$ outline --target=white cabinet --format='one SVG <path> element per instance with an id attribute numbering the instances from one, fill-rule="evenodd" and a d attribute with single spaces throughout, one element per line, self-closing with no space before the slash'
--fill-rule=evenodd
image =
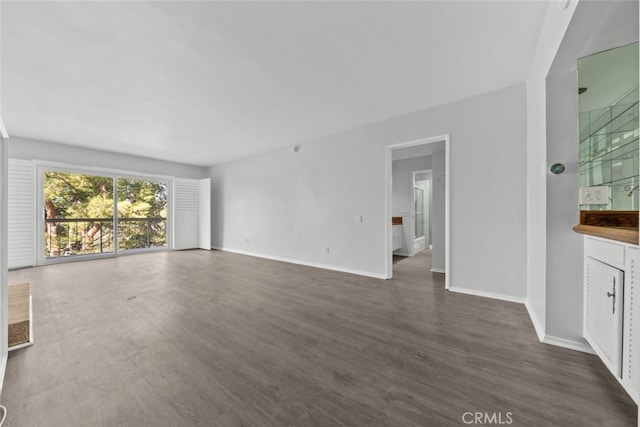
<path id="1" fill-rule="evenodd" d="M 640 253 L 639 246 L 585 235 L 584 294 L 584 336 L 587 341 L 636 402 L 640 402 L 640 309 Z"/>
<path id="2" fill-rule="evenodd" d="M 623 313 L 622 309 L 623 281 L 623 271 L 588 256 L 585 260 L 585 289 L 584 336 L 594 350 L 616 377 L 622 378 L 622 323 Z"/>

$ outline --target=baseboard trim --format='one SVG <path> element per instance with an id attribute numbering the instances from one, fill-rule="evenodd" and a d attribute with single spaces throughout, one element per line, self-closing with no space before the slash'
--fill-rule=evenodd
<path id="1" fill-rule="evenodd" d="M 495 293 L 487 292 L 452 286 L 449 289 L 449 291 L 466 294 L 483 297 L 486 297 L 505 301 L 518 303 L 523 304 L 525 303 L 525 299 L 523 298 L 507 295 Z"/>
<path id="2" fill-rule="evenodd" d="M 569 349 L 579 351 L 590 354 L 596 354 L 590 346 L 586 343 L 570 340 L 548 335 L 545 335 L 541 342 L 545 344 L 552 345 Z"/>
<path id="3" fill-rule="evenodd" d="M 430 271 L 434 273 L 437 273 L 446 274 L 446 271 L 444 269 L 436 268 L 431 268 Z"/>
<path id="4" fill-rule="evenodd" d="M 545 334 L 545 329 L 540 320 L 535 314 L 535 313 L 528 301 L 524 303 L 526 308 L 540 342 L 546 344 L 578 351 L 590 354 L 596 354 L 586 342 L 581 342 L 557 337 Z"/>
<path id="5" fill-rule="evenodd" d="M 528 301 L 526 301 L 525 306 L 534 327 L 536 333 L 540 342 L 543 342 L 545 337 L 544 327 L 539 318 L 536 316 L 534 311 Z"/>
<path id="6" fill-rule="evenodd" d="M 212 249 L 249 256 L 288 263 L 329 270 L 358 275 L 384 280 L 388 279 L 384 275 L 380 275 L 364 271 L 316 263 L 303 261 L 290 258 L 266 255 L 247 251 L 225 248 L 216 246 L 212 246 Z"/>

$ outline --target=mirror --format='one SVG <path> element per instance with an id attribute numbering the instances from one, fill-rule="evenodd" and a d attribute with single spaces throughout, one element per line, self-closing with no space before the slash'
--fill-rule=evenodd
<path id="1" fill-rule="evenodd" d="M 608 187 L 608 204 L 581 204 L 581 210 L 638 210 L 640 197 L 639 183 L 638 142 L 638 91 L 639 69 L 638 42 L 628 45 L 587 56 L 578 60 L 579 152 L 579 167 L 580 187 Z"/>

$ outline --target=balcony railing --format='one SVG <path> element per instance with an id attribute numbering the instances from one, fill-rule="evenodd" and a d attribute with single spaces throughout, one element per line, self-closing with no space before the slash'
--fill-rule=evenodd
<path id="1" fill-rule="evenodd" d="M 110 253 L 115 252 L 114 237 L 114 218 L 52 218 L 45 220 L 45 256 L 50 257 Z M 117 232 L 118 246 L 118 251 L 143 248 L 162 247 L 167 245 L 167 235 L 166 218 L 158 217 L 150 218 L 118 218 L 118 228 Z"/>

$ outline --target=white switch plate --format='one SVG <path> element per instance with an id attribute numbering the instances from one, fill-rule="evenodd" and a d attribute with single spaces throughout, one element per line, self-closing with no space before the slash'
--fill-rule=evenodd
<path id="1" fill-rule="evenodd" d="M 596 186 L 594 187 L 580 187 L 580 193 L 579 202 L 581 205 L 604 204 L 609 204 L 609 186 Z"/>

